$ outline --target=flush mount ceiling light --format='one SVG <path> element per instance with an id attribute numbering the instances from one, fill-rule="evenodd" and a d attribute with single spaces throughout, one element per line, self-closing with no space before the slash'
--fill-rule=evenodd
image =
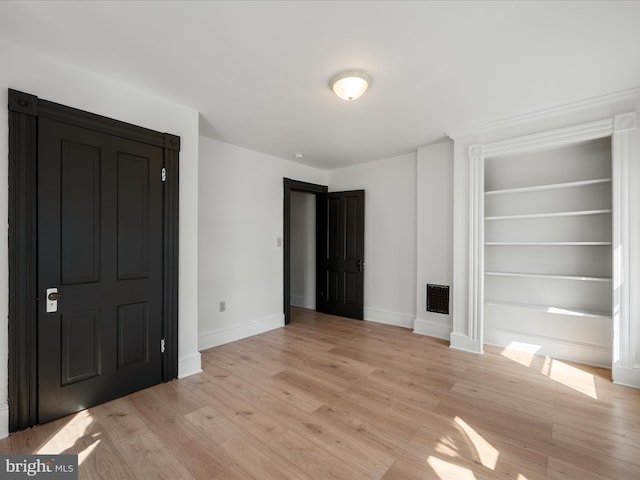
<path id="1" fill-rule="evenodd" d="M 347 70 L 334 75 L 329 82 L 329 86 L 337 96 L 346 101 L 352 101 L 363 95 L 372 82 L 371 76 L 366 72 L 362 70 Z"/>

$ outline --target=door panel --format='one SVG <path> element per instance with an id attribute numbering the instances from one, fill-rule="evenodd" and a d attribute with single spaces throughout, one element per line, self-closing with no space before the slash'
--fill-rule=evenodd
<path id="1" fill-rule="evenodd" d="M 149 328 L 148 305 L 147 302 L 129 305 L 122 305 L 118 306 L 118 367 L 121 368 L 131 364 L 148 361 L 149 357 Z"/>
<path id="2" fill-rule="evenodd" d="M 62 140 L 60 162 L 60 215 L 61 255 L 61 285 L 69 285 L 96 282 L 100 280 L 100 261 L 101 199 L 100 193 L 101 179 L 101 153 L 99 147 Z M 46 176 L 43 181 L 48 181 Z"/>
<path id="3" fill-rule="evenodd" d="M 345 192 L 334 192 L 323 195 L 323 207 L 318 209 L 318 228 L 321 233 L 318 243 L 319 254 L 317 309 L 322 312 L 359 319 L 363 319 L 364 261 L 364 190 Z"/>
<path id="4" fill-rule="evenodd" d="M 160 351 L 163 323 L 162 314 L 163 292 L 163 189 L 161 179 L 163 156 L 162 148 L 46 119 L 40 119 L 38 138 L 38 290 L 42 299 L 47 288 L 59 287 L 58 312 L 46 312 L 44 300 L 39 302 L 38 321 L 38 415 L 41 423 L 161 382 L 162 378 L 162 356 Z"/>
<path id="5" fill-rule="evenodd" d="M 60 383 L 64 386 L 99 376 L 101 372 L 100 357 L 100 316 L 99 311 L 93 311 L 77 312 L 61 315 L 61 362 L 62 366 L 61 371 L 62 378 Z"/>
<path id="6" fill-rule="evenodd" d="M 149 212 L 149 160 L 143 157 L 139 157 L 118 152 L 118 268 L 118 280 L 147 277 L 147 269 L 149 240 L 148 236 Z"/>

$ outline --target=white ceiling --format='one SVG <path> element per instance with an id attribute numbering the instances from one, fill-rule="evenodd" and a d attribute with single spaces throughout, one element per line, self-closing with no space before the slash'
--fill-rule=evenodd
<path id="1" fill-rule="evenodd" d="M 497 1 L 443 2 L 324 1 L 142 2 L 0 2 L 0 37 L 4 39 L 198 110 L 201 115 L 200 134 L 291 160 L 294 153 L 305 153 L 303 163 L 326 169 L 401 155 L 442 138 L 448 132 L 640 85 L 640 1 L 532 2 Z M 356 102 L 343 102 L 328 89 L 328 79 L 342 69 L 363 68 L 373 75 L 372 88 Z"/>

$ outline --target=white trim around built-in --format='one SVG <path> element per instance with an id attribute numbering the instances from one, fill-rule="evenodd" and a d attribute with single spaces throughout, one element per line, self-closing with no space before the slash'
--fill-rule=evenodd
<path id="1" fill-rule="evenodd" d="M 527 345 L 535 344 L 537 348 L 535 353 L 541 355 L 545 355 L 553 358 L 602 367 L 609 368 L 611 363 L 611 351 L 609 345 L 599 345 L 591 343 L 578 342 L 557 338 L 505 330 L 499 329 L 491 329 L 486 332 L 485 337 L 485 344 L 503 348 L 513 342 L 520 342 Z"/>
<path id="2" fill-rule="evenodd" d="M 272 330 L 284 326 L 284 315 L 280 313 L 271 315 L 257 319 L 245 324 L 237 326 L 203 332 L 199 334 L 198 349 L 203 350 L 228 343 Z"/>
<path id="3" fill-rule="evenodd" d="M 484 237 L 483 232 L 484 220 L 484 159 L 493 156 L 527 152 L 555 147 L 559 147 L 610 136 L 612 140 L 612 181 L 613 203 L 612 207 L 613 239 L 613 328 L 614 332 L 613 349 L 613 380 L 617 382 L 640 387 L 640 326 L 637 321 L 633 321 L 629 311 L 634 308 L 634 314 L 640 311 L 640 302 L 630 298 L 630 283 L 635 275 L 631 267 L 632 247 L 630 232 L 631 224 L 630 208 L 640 208 L 640 198 L 631 206 L 632 191 L 630 185 L 631 167 L 637 162 L 640 151 L 638 147 L 638 112 L 631 112 L 598 121 L 485 144 L 476 144 L 468 147 L 470 199 L 469 205 L 468 288 L 469 314 L 464 331 L 452 331 L 450 347 L 480 353 L 484 329 L 484 283 Z"/>
<path id="4" fill-rule="evenodd" d="M 600 107 L 608 107 L 615 104 L 623 104 L 635 100 L 640 97 L 640 87 L 634 87 L 632 88 L 580 101 L 539 110 L 516 116 L 507 118 L 480 126 L 452 132 L 447 132 L 447 136 L 453 139 L 457 139 L 475 136 L 502 130 L 507 128 L 511 128 L 515 125 L 524 125 L 561 115 L 566 116 L 577 112 L 581 112 Z"/>
<path id="5" fill-rule="evenodd" d="M 631 187 L 631 182 L 636 182 L 638 174 L 637 167 L 640 154 L 639 142 L 638 113 L 633 112 L 615 116 L 613 120 L 612 148 L 613 154 L 612 176 L 613 210 L 613 342 L 612 376 L 614 382 L 640 388 L 640 319 L 638 315 L 640 302 L 635 294 L 632 299 L 631 291 L 636 290 L 640 279 L 637 270 L 638 246 L 638 232 L 633 221 L 631 223 L 632 213 L 636 216 L 640 207 L 635 189 Z"/>

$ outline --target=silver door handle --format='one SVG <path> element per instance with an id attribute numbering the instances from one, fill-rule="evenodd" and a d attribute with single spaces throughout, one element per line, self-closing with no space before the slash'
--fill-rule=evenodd
<path id="1" fill-rule="evenodd" d="M 58 306 L 58 300 L 60 299 L 60 295 L 58 292 L 58 287 L 54 288 L 48 288 L 46 291 L 46 312 L 48 313 L 57 312 Z"/>

